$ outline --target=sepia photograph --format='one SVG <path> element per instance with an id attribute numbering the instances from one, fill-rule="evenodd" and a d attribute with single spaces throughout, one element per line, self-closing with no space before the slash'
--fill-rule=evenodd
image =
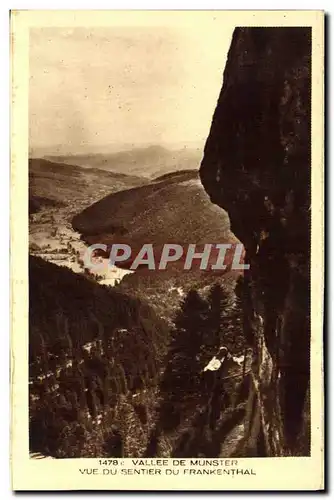
<path id="1" fill-rule="evenodd" d="M 313 315 L 318 329 L 311 329 L 311 292 L 320 288 L 311 279 L 311 257 L 314 208 L 322 221 L 318 203 L 313 194 L 315 175 L 322 176 L 322 143 L 316 157 L 312 148 L 312 74 L 315 46 L 312 24 L 259 25 L 213 11 L 201 13 L 169 12 L 165 18 L 146 11 L 147 22 L 136 22 L 135 12 L 123 12 L 122 22 L 82 24 L 31 23 L 27 30 L 27 168 L 26 196 L 28 212 L 27 247 L 20 250 L 27 255 L 27 393 L 29 401 L 27 419 L 29 461 L 39 465 L 58 459 L 97 459 L 93 463 L 108 467 L 95 474 L 119 475 L 168 474 L 162 467 L 171 463 L 182 466 L 182 476 L 210 474 L 229 477 L 259 474 L 254 466 L 241 459 L 312 457 L 313 423 L 323 421 L 321 404 L 314 410 L 312 376 L 317 376 L 319 392 L 323 391 L 321 312 Z M 311 337 L 320 345 L 312 370 Z M 131 469 L 123 468 L 122 459 L 131 459 Z M 322 234 L 315 252 L 321 252 Z"/>

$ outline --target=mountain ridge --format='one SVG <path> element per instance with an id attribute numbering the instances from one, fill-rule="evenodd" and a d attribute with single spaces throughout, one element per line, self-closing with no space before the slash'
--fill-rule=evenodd
<path id="1" fill-rule="evenodd" d="M 172 150 L 160 145 L 151 145 L 151 146 L 140 148 L 133 148 L 128 150 L 109 153 L 94 153 L 66 155 L 45 155 L 44 158 L 49 161 L 66 164 L 74 164 L 86 168 L 98 168 L 102 170 L 118 172 L 129 175 L 139 175 L 146 178 L 152 179 L 157 176 L 181 169 L 185 170 L 198 168 L 202 157 L 202 152 L 198 149 L 185 148 L 176 150 Z"/>

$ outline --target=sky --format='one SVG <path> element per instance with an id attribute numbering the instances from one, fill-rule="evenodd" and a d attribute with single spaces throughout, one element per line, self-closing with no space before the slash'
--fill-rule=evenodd
<path id="1" fill-rule="evenodd" d="M 190 24 L 166 24 L 142 26 L 78 27 L 57 28 L 53 27 L 35 28 L 30 30 L 30 53 L 29 111 L 30 151 L 43 151 L 49 154 L 69 154 L 112 151 L 155 144 L 176 147 L 203 147 L 209 131 L 212 117 L 221 88 L 226 58 L 232 35 L 232 28 L 213 21 L 209 24 L 194 26 Z"/>

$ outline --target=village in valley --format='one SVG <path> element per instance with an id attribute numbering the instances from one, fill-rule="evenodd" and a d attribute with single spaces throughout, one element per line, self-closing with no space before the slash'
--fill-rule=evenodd
<path id="1" fill-rule="evenodd" d="M 119 284 L 123 277 L 132 271 L 121 269 L 115 266 L 110 266 L 107 259 L 98 258 L 100 265 L 98 270 L 86 267 L 85 260 L 85 254 L 87 250 L 87 246 L 79 233 L 73 230 L 71 223 L 73 212 L 69 207 L 43 207 L 39 212 L 30 215 L 30 233 L 29 254 L 40 257 L 50 263 L 67 267 L 76 273 L 83 274 L 102 285 L 111 286 L 115 286 Z"/>

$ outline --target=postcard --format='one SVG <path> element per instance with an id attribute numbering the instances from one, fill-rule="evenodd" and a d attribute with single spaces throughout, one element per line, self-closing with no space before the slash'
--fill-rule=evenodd
<path id="1" fill-rule="evenodd" d="M 324 15 L 323 11 L 25 11 L 11 12 L 12 112 L 11 161 L 11 258 L 12 276 L 11 391 L 12 395 L 11 452 L 13 490 L 127 490 L 185 491 L 324 490 L 324 384 L 323 361 L 324 217 Z"/>

